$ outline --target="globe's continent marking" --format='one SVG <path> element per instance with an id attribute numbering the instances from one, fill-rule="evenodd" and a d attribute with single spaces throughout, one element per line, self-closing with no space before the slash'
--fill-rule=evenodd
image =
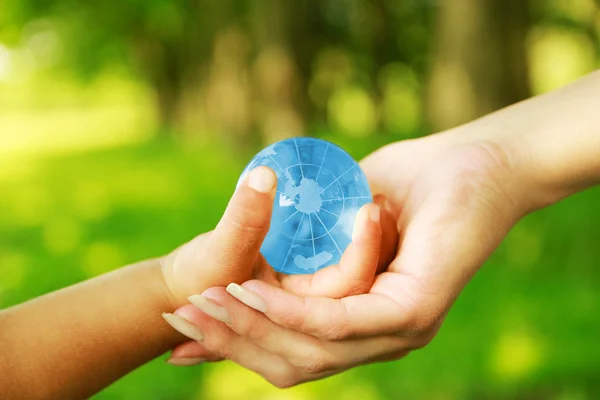
<path id="1" fill-rule="evenodd" d="M 324 190 L 313 180 L 305 177 L 301 179 L 300 183 L 297 187 L 290 174 L 286 170 L 286 176 L 288 179 L 285 185 L 285 190 L 283 195 L 280 196 L 279 206 L 288 206 L 295 205 L 296 210 L 305 214 L 317 213 L 320 212 L 322 204 L 321 194 Z M 311 257 L 305 257 L 301 255 L 294 256 L 294 264 L 298 267 L 304 270 L 316 270 L 333 258 L 333 254 L 323 251 Z M 296 202 L 296 197 L 299 200 Z"/>

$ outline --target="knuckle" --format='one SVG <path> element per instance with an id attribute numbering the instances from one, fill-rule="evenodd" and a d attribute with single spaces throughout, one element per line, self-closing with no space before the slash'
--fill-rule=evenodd
<path id="1" fill-rule="evenodd" d="M 402 338 L 410 339 L 413 342 L 427 344 L 438 331 L 449 307 L 453 301 L 449 297 L 429 288 L 427 282 L 420 277 L 412 275 L 410 275 L 412 291 L 406 292 L 402 302 L 398 309 L 401 316 L 398 321 L 397 328 L 397 335 Z"/>
<path id="2" fill-rule="evenodd" d="M 265 221 L 266 218 L 255 208 L 243 207 L 239 206 L 227 213 L 223 216 L 223 222 L 240 231 L 248 233 L 253 233 L 257 231 L 263 231 L 268 224 L 268 220 Z"/>
<path id="3" fill-rule="evenodd" d="M 319 329 L 319 334 L 318 336 L 325 340 L 333 342 L 342 340 L 348 338 L 350 335 L 349 329 L 344 325 L 340 326 L 326 325 Z"/>
<path id="4" fill-rule="evenodd" d="M 286 378 L 275 378 L 273 379 L 269 379 L 268 381 L 274 386 L 279 389 L 285 389 L 290 388 L 298 384 L 294 381 Z"/>
<path id="5" fill-rule="evenodd" d="M 248 188 L 241 188 L 242 192 L 240 194 L 234 195 L 235 199 L 231 202 L 224 215 L 224 219 L 229 223 L 240 229 L 248 231 L 263 230 L 268 226 L 270 219 L 270 208 L 265 206 L 265 201 L 270 201 L 268 196 L 259 194 Z"/>
<path id="6" fill-rule="evenodd" d="M 416 350 L 425 348 L 426 346 L 430 344 L 433 339 L 435 335 L 435 333 L 431 333 L 431 331 L 427 331 L 429 332 L 424 333 L 421 335 L 412 339 L 410 345 L 406 347 L 409 350 Z"/>
<path id="7" fill-rule="evenodd" d="M 337 341 L 348 338 L 352 333 L 348 324 L 348 319 L 347 310 L 343 302 L 340 302 L 332 307 L 318 307 L 314 312 L 315 317 L 313 323 L 313 329 L 315 332 L 315 336 L 327 341 Z"/>
<path id="8" fill-rule="evenodd" d="M 226 345 L 222 345 L 222 346 L 213 348 L 213 351 L 216 358 L 227 359 L 227 360 L 231 359 L 234 355 L 232 352 L 230 347 Z"/>
<path id="9" fill-rule="evenodd" d="M 231 349 L 229 345 L 229 341 L 227 340 L 226 335 L 222 335 L 215 332 L 215 334 L 207 335 L 201 345 L 210 353 L 214 355 L 225 359 L 229 359 L 231 355 Z"/>
<path id="10" fill-rule="evenodd" d="M 409 349 L 403 349 L 401 350 L 396 350 L 375 358 L 373 361 L 380 362 L 385 362 L 396 361 L 404 357 L 411 352 L 410 351 Z"/>
<path id="11" fill-rule="evenodd" d="M 407 315 L 406 324 L 406 328 L 404 331 L 404 336 L 410 338 L 413 344 L 412 348 L 421 348 L 428 344 L 432 340 L 440 325 L 443 318 L 443 312 L 431 307 L 421 306 L 411 308 Z"/>
<path id="12" fill-rule="evenodd" d="M 432 329 L 434 325 L 434 318 L 429 318 L 419 317 L 413 319 L 409 332 L 411 337 L 420 337 L 424 335 Z"/>
<path id="13" fill-rule="evenodd" d="M 290 368 L 287 368 L 283 371 L 279 371 L 276 373 L 269 376 L 265 376 L 265 379 L 269 382 L 274 386 L 281 389 L 289 388 L 301 383 L 298 374 Z"/>
<path id="14" fill-rule="evenodd" d="M 323 353 L 319 353 L 307 358 L 302 368 L 305 373 L 310 375 L 323 373 L 330 371 L 334 369 L 334 363 L 332 359 Z"/>
<path id="15" fill-rule="evenodd" d="M 245 319 L 247 320 L 237 321 L 234 326 L 237 333 L 241 336 L 256 340 L 263 340 L 266 336 L 267 333 L 263 324 L 258 321 L 254 321 L 251 319 Z"/>
<path id="16" fill-rule="evenodd" d="M 303 331 L 305 326 L 305 319 L 303 314 L 299 312 L 291 312 L 282 318 L 282 322 L 284 326 Z"/>
<path id="17" fill-rule="evenodd" d="M 285 326 L 292 329 L 315 336 L 326 341 L 337 341 L 349 337 L 351 333 L 349 328 L 345 322 L 347 319 L 343 309 L 338 308 L 318 307 L 313 306 L 303 298 L 303 305 L 296 310 L 290 312 L 281 318 L 281 325 Z"/>
<path id="18" fill-rule="evenodd" d="M 298 350 L 291 352 L 288 356 L 288 360 L 294 368 L 300 370 L 304 373 L 309 374 L 316 374 L 327 371 L 332 370 L 336 367 L 336 361 L 328 351 L 325 346 L 316 341 L 311 345 L 305 346 Z"/>
<path id="19" fill-rule="evenodd" d="M 349 338 L 353 333 L 350 328 L 346 307 L 341 303 L 337 308 L 323 309 L 319 319 L 321 322 L 318 327 L 319 337 L 328 341 L 337 341 Z"/>
<path id="20" fill-rule="evenodd" d="M 350 282 L 349 283 L 349 287 L 347 291 L 344 296 L 345 297 L 353 296 L 362 294 L 367 293 L 371 286 L 371 282 L 368 282 L 364 280 L 358 279 L 357 279 Z"/>

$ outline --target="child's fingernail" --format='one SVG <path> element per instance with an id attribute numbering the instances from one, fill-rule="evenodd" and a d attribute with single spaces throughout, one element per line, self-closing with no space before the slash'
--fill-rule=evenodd
<path id="1" fill-rule="evenodd" d="M 277 178 L 274 172 L 266 167 L 257 167 L 250 172 L 248 178 L 248 186 L 253 189 L 259 192 L 264 193 L 268 193 L 272 191 L 275 187 L 277 183 Z"/>
<path id="2" fill-rule="evenodd" d="M 226 288 L 227 292 L 246 305 L 258 311 L 262 312 L 266 312 L 266 304 L 262 298 L 261 298 L 255 293 L 235 283 L 231 283 Z"/>
<path id="3" fill-rule="evenodd" d="M 231 324 L 231 318 L 227 310 L 223 307 L 217 304 L 211 300 L 201 295 L 193 295 L 188 298 L 191 304 L 206 314 L 226 324 Z"/>
<path id="4" fill-rule="evenodd" d="M 165 320 L 176 330 L 183 335 L 188 337 L 199 342 L 204 341 L 204 334 L 192 323 L 184 318 L 174 314 L 168 313 L 163 313 L 162 315 Z"/>
<path id="5" fill-rule="evenodd" d="M 166 360 L 166 363 L 177 366 L 191 366 L 199 364 L 207 360 L 204 358 L 197 358 L 191 357 L 193 358 L 170 358 Z"/>

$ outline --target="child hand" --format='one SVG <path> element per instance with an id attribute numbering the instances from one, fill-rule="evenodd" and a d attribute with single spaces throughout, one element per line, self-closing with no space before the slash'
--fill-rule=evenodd
<path id="1" fill-rule="evenodd" d="M 212 286 L 225 285 L 231 282 L 241 283 L 255 276 L 258 263 L 263 262 L 258 257 L 259 249 L 269 229 L 270 218 L 277 181 L 275 173 L 267 167 L 259 167 L 252 171 L 244 181 L 239 185 L 231 199 L 221 220 L 213 231 L 200 235 L 172 252 L 161 260 L 163 276 L 174 308 L 188 303 L 187 297 L 199 293 Z"/>

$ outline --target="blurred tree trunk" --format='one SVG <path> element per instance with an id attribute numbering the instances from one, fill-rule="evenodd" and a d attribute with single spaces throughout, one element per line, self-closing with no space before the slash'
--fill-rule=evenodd
<path id="1" fill-rule="evenodd" d="M 133 38 L 132 47 L 143 74 L 156 92 L 156 108 L 161 132 L 196 135 L 200 133 L 206 133 L 206 112 L 203 95 L 208 83 L 210 69 L 215 56 L 219 35 L 223 36 L 227 29 L 235 24 L 237 13 L 232 0 L 221 0 L 217 2 L 207 2 L 203 0 L 185 0 L 185 14 L 178 23 L 179 30 L 171 35 L 164 33 L 152 26 L 142 25 L 135 28 L 131 34 Z"/>
<path id="2" fill-rule="evenodd" d="M 234 144 L 251 144 L 261 139 L 270 142 L 289 136 L 297 136 L 303 133 L 303 116 L 300 107 L 302 74 L 296 64 L 297 56 L 293 44 L 298 41 L 290 27 L 302 21 L 301 5 L 270 0 L 260 2 L 225 0 L 210 2 L 199 0 L 188 0 L 188 15 L 183 20 L 182 33 L 173 40 L 160 39 L 139 48 L 147 49 L 142 55 L 142 65 L 151 67 L 145 72 L 156 92 L 157 108 L 163 132 L 174 132 L 192 135 L 218 136 Z M 143 33 L 142 38 L 152 38 L 157 35 Z"/>
<path id="3" fill-rule="evenodd" d="M 529 93 L 525 41 L 529 23 L 528 2 L 523 0 L 441 0 L 436 19 L 432 63 L 428 84 L 426 104 L 429 123 L 434 130 L 442 130 L 464 123 L 528 97 Z"/>
<path id="4" fill-rule="evenodd" d="M 302 12 L 302 2 L 282 2 L 278 0 L 267 0 L 253 3 L 253 10 L 254 14 L 252 30 L 257 52 L 253 65 L 253 96 L 251 100 L 253 104 L 254 128 L 263 142 L 268 143 L 292 136 L 301 136 L 304 132 L 304 116 L 302 110 L 303 94 L 300 89 L 303 85 L 305 77 L 298 62 L 299 58 L 295 44 L 299 42 L 295 35 L 297 23 L 303 24 L 305 16 Z"/>

